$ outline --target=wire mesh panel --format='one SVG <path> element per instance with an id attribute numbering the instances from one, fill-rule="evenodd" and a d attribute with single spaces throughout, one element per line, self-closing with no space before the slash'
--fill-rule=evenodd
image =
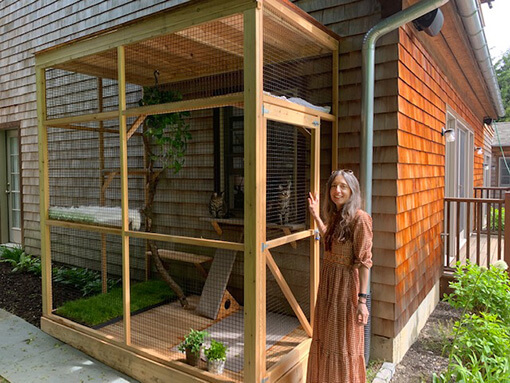
<path id="1" fill-rule="evenodd" d="M 155 104 L 160 103 L 209 97 L 239 92 L 243 91 L 243 15 L 234 15 L 225 18 L 191 27 L 175 33 L 154 38 L 126 46 L 126 78 L 128 83 L 136 84 L 146 87 L 146 91 L 170 84 L 175 97 L 163 100 L 153 100 Z"/>
<path id="2" fill-rule="evenodd" d="M 268 238 L 288 234 L 292 231 L 304 230 L 307 225 L 307 199 L 309 190 L 310 146 L 310 134 L 304 129 L 290 125 L 272 121 L 267 121 L 267 173 L 266 198 L 267 204 L 266 209 Z"/>
<path id="3" fill-rule="evenodd" d="M 130 139 L 128 147 L 128 162 L 130 179 L 129 196 L 129 208 L 142 211 L 143 230 L 161 234 L 165 234 L 240 242 L 242 237 L 238 231 L 243 226 L 244 206 L 244 165 L 243 118 L 242 109 L 231 107 L 199 110 L 170 114 L 168 118 L 179 120 L 181 132 L 176 132 L 171 124 L 163 126 L 164 141 L 148 132 L 153 128 L 154 122 L 147 117 L 136 132 Z M 176 152 L 174 146 L 180 147 Z M 146 226 L 150 220 L 150 227 Z"/>
<path id="4" fill-rule="evenodd" d="M 307 334 L 298 317 L 298 312 L 308 323 L 310 318 L 309 314 L 310 308 L 310 241 L 308 238 L 270 250 L 268 256 L 270 265 L 267 269 L 266 278 L 266 363 L 269 368 L 297 346 L 308 338 Z M 279 271 L 275 275 L 274 268 Z"/>
<path id="5" fill-rule="evenodd" d="M 102 121 L 100 122 L 74 124 L 70 127 L 62 128 L 48 128 L 49 183 L 50 187 L 49 193 L 50 201 L 49 217 L 53 219 L 71 221 L 82 223 L 117 227 L 121 227 L 119 140 L 117 121 Z M 132 229 L 139 230 L 141 225 L 141 215 L 139 209 L 143 201 L 138 200 L 143 196 L 137 195 L 137 208 L 129 210 L 129 222 Z"/>
<path id="6" fill-rule="evenodd" d="M 116 50 L 110 50 L 102 53 L 80 59 L 80 61 L 70 61 L 65 64 L 65 69 L 53 68 L 46 70 L 46 110 L 48 119 L 67 117 L 90 113 L 118 110 L 117 73 L 117 55 Z"/>
<path id="7" fill-rule="evenodd" d="M 121 267 L 122 263 L 120 241 L 120 236 L 110 235 L 68 228 L 52 227 L 50 236 L 52 263 L 52 290 L 54 295 L 53 308 L 55 313 L 80 324 L 97 329 L 112 321 L 120 322 L 122 327 L 122 310 Z"/>
<path id="8" fill-rule="evenodd" d="M 269 5 L 264 7 L 264 52 L 263 85 L 265 94 L 281 98 L 328 113 L 331 109 L 332 96 L 332 58 L 331 51 L 323 47 L 311 38 L 300 33 L 296 33 L 296 27 L 283 20 Z"/>

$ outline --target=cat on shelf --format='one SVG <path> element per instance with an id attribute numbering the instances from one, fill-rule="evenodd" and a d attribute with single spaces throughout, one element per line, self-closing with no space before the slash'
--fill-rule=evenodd
<path id="1" fill-rule="evenodd" d="M 289 217 L 290 205 L 292 181 L 288 181 L 287 185 L 281 184 L 279 186 L 277 209 L 277 213 L 278 219 L 280 225 L 284 225 L 289 223 Z"/>
<path id="2" fill-rule="evenodd" d="M 225 200 L 225 193 L 223 192 L 218 193 L 214 192 L 211 196 L 209 203 L 209 212 L 212 218 L 226 218 L 228 215 L 228 206 Z"/>

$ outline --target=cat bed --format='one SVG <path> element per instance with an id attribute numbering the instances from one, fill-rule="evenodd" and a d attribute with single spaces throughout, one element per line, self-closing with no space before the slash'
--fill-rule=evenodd
<path id="1" fill-rule="evenodd" d="M 49 219 L 68 221 L 109 226 L 122 227 L 122 212 L 120 207 L 85 206 L 73 207 L 62 207 L 54 206 L 49 208 Z M 140 212 L 136 209 L 129 209 L 129 223 L 132 230 L 139 230 L 141 226 L 141 222 L 142 218 Z"/>
<path id="2" fill-rule="evenodd" d="M 288 98 L 285 96 L 277 96 L 270 93 L 271 92 L 264 91 L 264 94 L 280 99 L 289 101 L 290 102 L 306 107 L 325 113 L 330 113 L 331 109 L 331 107 L 327 106 L 319 106 L 312 104 L 309 102 L 301 98 L 296 97 L 292 97 Z"/>

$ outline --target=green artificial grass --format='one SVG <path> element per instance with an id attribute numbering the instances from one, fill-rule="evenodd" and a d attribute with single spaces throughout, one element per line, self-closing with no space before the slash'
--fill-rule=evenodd
<path id="1" fill-rule="evenodd" d="M 118 287 L 112 289 L 110 292 L 67 302 L 56 310 L 56 314 L 88 326 L 95 326 L 100 324 L 122 316 L 123 312 L 122 297 L 122 288 Z M 175 293 L 162 281 L 156 280 L 145 281 L 131 285 L 131 313 L 157 304 L 167 300 L 175 300 Z"/>

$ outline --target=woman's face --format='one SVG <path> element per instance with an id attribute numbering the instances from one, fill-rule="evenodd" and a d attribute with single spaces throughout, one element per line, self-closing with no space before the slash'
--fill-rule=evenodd
<path id="1" fill-rule="evenodd" d="M 336 205 L 337 209 L 339 209 L 348 201 L 351 196 L 352 192 L 350 188 L 342 175 L 337 175 L 331 185 L 330 192 L 330 197 L 333 203 Z"/>

